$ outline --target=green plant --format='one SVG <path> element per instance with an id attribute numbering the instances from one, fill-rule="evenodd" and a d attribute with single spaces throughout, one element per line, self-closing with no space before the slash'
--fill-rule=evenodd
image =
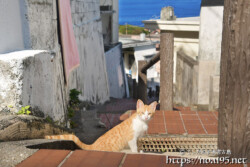
<path id="1" fill-rule="evenodd" d="M 70 124 L 70 128 L 74 128 L 77 127 L 77 124 L 73 121 L 71 119 Z"/>
<path id="2" fill-rule="evenodd" d="M 120 25 L 119 28 L 119 33 L 124 34 L 128 33 L 126 34 L 138 35 L 142 33 L 145 33 L 147 36 L 149 33 L 150 32 L 143 27 L 141 27 L 130 25 Z"/>
<path id="3" fill-rule="evenodd" d="M 31 113 L 30 109 L 29 111 L 30 107 L 28 104 L 27 106 L 23 107 L 19 110 L 17 114 L 19 115 L 23 114 L 28 115 L 32 114 Z"/>
<path id="4" fill-rule="evenodd" d="M 167 151 L 167 149 L 163 148 L 161 150 L 162 154 L 163 153 Z"/>
<path id="5" fill-rule="evenodd" d="M 78 96 L 82 93 L 81 92 L 75 89 L 71 89 L 70 92 L 70 101 L 69 102 L 70 106 L 76 106 L 80 104 L 80 101 Z"/>
<path id="6" fill-rule="evenodd" d="M 68 108 L 68 117 L 71 118 L 74 116 L 75 110 L 73 108 L 69 107 Z"/>
<path id="7" fill-rule="evenodd" d="M 8 108 L 14 108 L 13 105 L 8 105 Z"/>
<path id="8" fill-rule="evenodd" d="M 49 123 L 53 123 L 54 122 L 52 118 L 49 116 L 48 116 L 44 119 Z"/>
<path id="9" fill-rule="evenodd" d="M 70 123 L 70 127 L 73 128 L 77 127 L 76 126 L 75 122 L 70 119 L 73 118 L 75 114 L 75 111 L 78 110 L 80 103 L 79 96 L 81 93 L 81 92 L 75 89 L 71 89 L 70 91 L 69 98 L 70 98 L 69 100 L 69 104 L 67 108 L 68 112 L 67 115 L 69 119 Z"/>

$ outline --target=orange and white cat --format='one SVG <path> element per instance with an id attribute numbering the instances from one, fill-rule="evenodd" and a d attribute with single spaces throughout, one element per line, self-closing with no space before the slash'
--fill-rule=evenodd
<path id="1" fill-rule="evenodd" d="M 87 145 L 83 143 L 74 135 L 68 135 L 48 136 L 44 137 L 47 139 L 52 139 L 71 140 L 75 142 L 80 148 L 88 150 L 109 151 L 120 151 L 126 147 L 128 144 L 132 152 L 137 152 L 137 141 L 138 137 L 142 136 L 147 130 L 148 128 L 148 122 L 153 116 L 155 112 L 156 108 L 157 102 L 154 102 L 149 105 L 144 105 L 144 104 L 141 100 L 137 100 L 137 112 L 132 115 L 132 116 L 113 128 L 100 137 L 91 145 Z"/>

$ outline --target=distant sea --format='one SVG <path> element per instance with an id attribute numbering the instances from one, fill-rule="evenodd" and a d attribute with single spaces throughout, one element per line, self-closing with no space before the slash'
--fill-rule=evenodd
<path id="1" fill-rule="evenodd" d="M 160 14 L 161 8 L 166 6 L 170 6 L 174 7 L 174 11 L 176 16 L 179 18 L 186 17 L 199 16 L 200 14 L 200 8 L 201 0 L 119 0 L 119 24 L 122 25 L 128 24 L 140 26 L 145 26 L 142 22 L 142 20 L 154 19 L 158 19 L 160 18 Z"/>

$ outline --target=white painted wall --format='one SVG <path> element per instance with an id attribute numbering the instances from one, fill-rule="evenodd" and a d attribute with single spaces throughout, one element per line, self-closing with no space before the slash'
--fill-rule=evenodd
<path id="1" fill-rule="evenodd" d="M 156 50 L 155 45 L 146 45 L 148 46 L 143 46 L 135 47 L 134 50 L 134 54 L 137 68 L 138 70 L 138 61 L 142 60 L 146 60 L 146 56 L 150 56 L 154 55 L 153 56 L 157 53 Z M 148 78 L 157 77 L 157 74 L 155 70 L 151 70 L 155 68 L 153 67 L 147 71 L 147 76 Z M 137 73 L 137 78 L 136 78 L 138 82 L 138 71 Z"/>
<path id="2" fill-rule="evenodd" d="M 151 56 L 151 58 L 156 55 L 157 51 L 156 50 L 155 45 L 149 45 L 145 46 L 141 46 L 137 47 L 134 48 L 134 52 L 135 60 L 137 68 L 138 69 L 138 61 L 142 60 L 146 60 L 147 58 L 145 57 L 150 56 Z M 159 83 L 159 74 L 156 70 L 156 65 L 153 66 L 147 70 L 147 74 L 148 86 L 150 86 L 154 87 L 155 85 L 155 83 Z M 138 81 L 138 70 L 136 75 L 137 83 Z"/>
<path id="3" fill-rule="evenodd" d="M 123 60 L 121 50 L 121 44 L 120 44 L 115 47 L 111 49 L 105 53 L 107 70 L 109 82 L 109 85 L 110 97 L 119 98 L 129 97 L 128 84 L 126 78 Z"/>
<path id="4" fill-rule="evenodd" d="M 198 89 L 198 104 L 206 105 L 209 104 L 210 82 L 211 76 L 215 76 L 220 74 L 220 67 L 221 49 L 222 35 L 223 17 L 223 13 L 224 7 L 222 6 L 223 2 L 222 0 L 211 1 L 207 0 L 203 0 L 202 3 L 200 15 L 201 20 L 200 23 L 199 46 L 199 53 L 198 58 L 199 62 L 199 66 Z"/>
<path id="5" fill-rule="evenodd" d="M 199 60 L 214 60 L 218 62 L 217 69 L 217 74 L 219 74 L 219 66 L 221 55 L 221 49 L 223 22 L 223 15 L 224 7 L 222 6 L 203 6 L 201 7 L 200 18 L 201 18 L 200 25 L 199 44 Z"/>
<path id="6" fill-rule="evenodd" d="M 112 1 L 115 1 L 113 0 L 100 0 L 100 5 L 102 6 L 106 6 L 110 5 L 111 6 L 112 5 Z"/>
<path id="7" fill-rule="evenodd" d="M 106 62 L 104 52 L 104 46 L 102 32 L 102 25 L 100 13 L 100 0 L 81 0 L 83 1 L 75 0 L 71 0 L 72 18 L 73 18 L 74 30 L 75 35 L 79 53 L 80 55 L 80 65 L 72 74 L 70 78 L 70 88 L 76 88 L 82 91 L 81 99 L 95 103 L 103 103 L 109 100 L 109 88 L 107 72 L 106 67 Z M 83 26 L 75 26 L 80 23 Z"/>
<path id="8" fill-rule="evenodd" d="M 25 17 L 26 11 L 26 7 L 24 1 L 25 0 L 0 0 L 0 54 L 18 50 L 21 50 L 25 48 L 29 48 L 29 36 L 28 32 L 29 30 L 27 26 L 27 21 Z"/>

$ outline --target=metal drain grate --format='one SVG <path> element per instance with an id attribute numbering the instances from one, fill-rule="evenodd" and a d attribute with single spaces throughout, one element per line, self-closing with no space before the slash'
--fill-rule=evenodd
<path id="1" fill-rule="evenodd" d="M 180 152 L 180 151 L 197 153 L 198 152 L 202 150 L 202 151 L 211 152 L 215 150 L 217 150 L 217 138 L 215 137 L 210 138 L 202 137 L 144 137 L 138 139 L 138 143 L 137 143 L 139 152 L 141 150 L 144 152 L 155 152 L 159 153 L 164 152 Z"/>

